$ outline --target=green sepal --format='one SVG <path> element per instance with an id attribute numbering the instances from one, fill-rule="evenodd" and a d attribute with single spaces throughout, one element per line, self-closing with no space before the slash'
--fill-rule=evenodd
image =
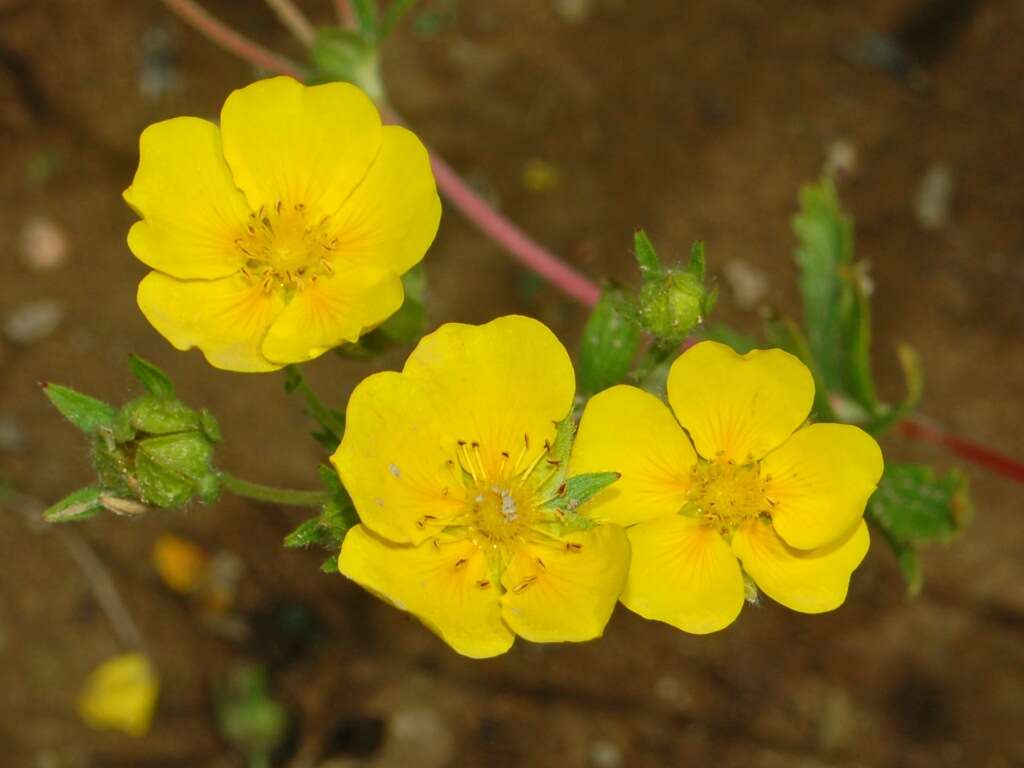
<path id="1" fill-rule="evenodd" d="M 638 350 L 641 339 L 640 327 L 629 317 L 625 295 L 619 288 L 605 288 L 590 315 L 583 331 L 577 368 L 580 392 L 587 397 L 626 380 Z"/>
<path id="2" fill-rule="evenodd" d="M 544 504 L 545 508 L 556 510 L 568 513 L 576 513 L 579 508 L 595 495 L 617 481 L 622 475 L 617 472 L 595 472 L 585 473 L 568 478 L 557 490 L 554 496 Z"/>
<path id="3" fill-rule="evenodd" d="M 154 396 L 167 398 L 174 397 L 175 391 L 172 381 L 160 368 L 136 355 L 132 354 L 129 358 L 129 366 L 132 373 L 149 393 Z"/>
<path id="4" fill-rule="evenodd" d="M 555 423 L 555 436 L 553 442 L 546 449 L 546 457 L 542 461 L 545 465 L 534 471 L 540 471 L 545 477 L 545 482 L 537 487 L 535 492 L 538 497 L 543 498 L 553 497 L 565 482 L 572 446 L 576 431 L 576 424 L 572 408 L 569 413 L 559 422 Z"/>
<path id="5" fill-rule="evenodd" d="M 138 433 L 153 435 L 165 435 L 202 429 L 199 415 L 179 400 L 148 394 L 132 400 L 123 407 L 118 415 L 115 433 L 119 441 L 123 442 L 122 435 L 130 429 Z"/>
<path id="6" fill-rule="evenodd" d="M 215 443 L 221 442 L 223 438 L 218 421 L 214 415 L 207 409 L 203 408 L 198 413 L 200 429 L 209 441 Z"/>
<path id="7" fill-rule="evenodd" d="M 113 423 L 117 413 L 113 406 L 97 399 L 60 385 L 48 383 L 42 385 L 44 393 L 50 401 L 66 419 L 83 432 L 94 435 L 100 427 L 110 427 Z"/>
<path id="8" fill-rule="evenodd" d="M 337 553 L 348 530 L 359 522 L 355 509 L 336 472 L 330 467 L 322 465 L 318 469 L 318 473 L 330 496 L 317 516 L 306 520 L 284 538 L 284 546 L 288 548 L 304 548 L 312 546 L 318 546 Z"/>
<path id="9" fill-rule="evenodd" d="M 320 569 L 322 573 L 329 574 L 339 574 L 338 560 L 338 556 L 334 555 L 326 558 L 321 564 Z"/>
<path id="10" fill-rule="evenodd" d="M 657 275 L 645 278 L 637 298 L 637 309 L 642 326 L 664 345 L 679 345 L 695 327 L 706 319 L 717 301 L 717 291 L 707 289 L 704 283 L 706 268 L 706 261 L 703 244 L 698 241 L 692 245 L 689 263 L 668 269 L 662 268 Z"/>
<path id="11" fill-rule="evenodd" d="M 664 269 L 652 243 L 644 230 L 639 228 L 634 234 L 634 254 L 644 281 L 656 279 L 662 276 Z"/>
<path id="12" fill-rule="evenodd" d="M 189 432 L 146 438 L 138 443 L 135 454 L 135 461 L 132 474 L 139 485 L 141 500 L 148 504 L 163 508 L 178 508 L 184 506 L 198 491 L 207 498 L 216 498 L 219 486 L 216 473 L 211 466 L 213 451 L 211 444 L 200 432 Z"/>
<path id="13" fill-rule="evenodd" d="M 50 507 L 43 514 L 43 519 L 49 523 L 79 522 L 94 517 L 104 508 L 100 498 L 103 491 L 99 486 L 90 486 L 74 492 Z"/>

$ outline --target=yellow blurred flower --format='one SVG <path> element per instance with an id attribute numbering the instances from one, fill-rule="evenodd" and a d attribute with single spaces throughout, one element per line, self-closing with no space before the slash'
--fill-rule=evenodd
<path id="1" fill-rule="evenodd" d="M 195 117 L 179 117 L 151 125 L 141 134 L 139 170 L 123 197 L 142 218 L 128 233 L 128 246 L 136 257 L 154 270 L 139 284 L 138 305 L 151 324 L 178 349 L 200 348 L 212 366 L 233 371 L 267 371 L 311 359 L 344 342 L 351 342 L 395 312 L 404 300 L 400 277 L 423 257 L 437 230 L 441 209 L 425 148 L 412 133 L 397 126 L 382 126 L 377 109 L 359 89 L 343 82 L 307 87 L 286 76 L 260 81 L 230 94 L 223 107 L 219 126 Z"/>
<path id="2" fill-rule="evenodd" d="M 803 425 L 813 404 L 814 386 L 810 372 L 797 358 L 777 348 L 739 355 L 723 344 L 703 342 L 686 351 L 672 366 L 667 385 L 669 409 L 661 400 L 635 387 L 617 386 L 596 395 L 585 407 L 571 461 L 571 472 L 620 471 L 622 479 L 592 500 L 591 517 L 627 526 L 633 559 L 621 602 L 637 613 L 693 633 L 714 632 L 732 623 L 745 600 L 745 574 L 769 597 L 797 611 L 816 613 L 834 609 L 844 601 L 851 573 L 863 559 L 870 543 L 863 515 L 865 505 L 881 475 L 884 461 L 876 441 L 857 427 L 837 424 Z"/>
<path id="3" fill-rule="evenodd" d="M 150 727 L 159 691 L 159 681 L 155 670 L 147 657 L 140 652 L 130 652 L 115 656 L 104 662 L 91 673 L 87 679 L 77 701 L 77 711 L 81 719 L 92 728 L 117 730 L 134 737 L 144 736 Z"/>
<path id="4" fill-rule="evenodd" d="M 192 594 L 200 588 L 206 575 L 209 562 L 209 558 L 206 552 L 194 543 L 172 534 L 165 533 L 160 535 L 154 544 L 151 559 L 153 565 L 161 579 L 170 589 L 183 594 Z"/>
<path id="5" fill-rule="evenodd" d="M 338 561 L 341 572 L 419 619 L 462 655 L 485 658 L 507 652 L 516 635 L 535 642 L 580 641 L 600 636 L 626 580 L 629 548 L 624 531 L 616 525 L 600 525 L 584 530 L 566 530 L 539 491 L 556 471 L 550 460 L 556 422 L 569 415 L 575 391 L 574 373 L 566 350 L 546 326 L 529 318 L 508 315 L 481 326 L 448 324 L 422 339 L 400 372 L 381 372 L 361 382 L 349 400 L 345 436 L 333 460 L 363 522 L 348 532 Z"/>

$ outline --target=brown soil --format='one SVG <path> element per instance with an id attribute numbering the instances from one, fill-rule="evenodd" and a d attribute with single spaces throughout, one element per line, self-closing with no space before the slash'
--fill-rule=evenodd
<path id="1" fill-rule="evenodd" d="M 298 402 L 282 397 L 280 377 L 234 375 L 209 369 L 197 353 L 177 354 L 146 323 L 133 304 L 134 288 L 144 271 L 123 245 L 132 216 L 118 196 L 133 174 L 138 133 L 148 122 L 178 114 L 214 115 L 226 92 L 251 80 L 253 72 L 170 19 L 158 2 L 0 0 L 0 316 L 31 299 L 55 299 L 67 313 L 55 333 L 27 347 L 0 340 L 0 415 L 16 420 L 26 445 L 0 453 L 2 472 L 25 497 L 0 519 L 0 762 L 12 766 L 227 766 L 239 764 L 212 724 L 208 684 L 238 658 L 271 663 L 277 687 L 302 724 L 297 738 L 314 760 L 325 743 L 341 765 L 648 766 L 1024 766 L 1024 530 L 1021 487 L 981 471 L 971 472 L 978 519 L 956 546 L 928 554 L 925 594 L 907 602 L 892 556 L 879 544 L 855 576 L 847 603 L 832 615 L 805 617 L 766 602 L 714 637 L 690 637 L 619 610 L 602 640 L 578 647 L 517 645 L 506 657 L 482 663 L 460 659 L 413 621 L 318 568 L 319 554 L 284 552 L 279 543 L 301 512 L 234 501 L 129 522 L 104 516 L 77 528 L 111 569 L 164 677 L 155 728 L 144 741 L 90 731 L 72 714 L 74 696 L 87 671 L 118 648 L 110 627 L 57 536 L 34 534 L 13 508 L 51 501 L 90 479 L 83 444 L 42 399 L 33 382 L 49 378 L 116 401 L 133 388 L 124 361 L 133 350 L 167 368 L 188 400 L 214 409 L 227 437 L 218 461 L 244 475 L 297 486 L 313 484 L 320 453 L 306 433 Z M 859 254 L 871 260 L 876 287 L 876 351 L 886 393 L 900 396 L 894 344 L 905 340 L 920 350 L 928 375 L 924 411 L 951 429 L 1013 455 L 1024 456 L 1021 390 L 1024 379 L 1024 188 L 1023 5 L 1015 0 L 987 0 L 945 44 L 913 86 L 843 54 L 871 30 L 892 30 L 915 2 L 674 2 L 495 0 L 459 3 L 457 19 L 426 40 L 404 30 L 387 49 L 384 66 L 394 102 L 423 136 L 537 236 L 591 275 L 633 279 L 628 240 L 640 224 L 666 252 L 684 254 L 693 238 L 705 238 L 714 272 L 738 258 L 769 278 L 767 301 L 787 312 L 796 310 L 788 223 L 799 183 L 814 177 L 837 139 L 854 146 L 858 163 L 841 190 L 857 221 Z M 584 314 L 532 280 L 456 214 L 448 211 L 429 259 L 433 321 L 482 321 L 511 310 L 537 315 L 574 343 Z M 166 529 L 240 556 L 247 569 L 239 606 L 256 617 L 249 642 L 224 640 L 157 581 L 147 554 Z M 56 272 L 31 272 L 17 254 L 23 224 L 38 214 L 54 218 L 70 240 L 70 260 Z M 926 232 L 915 221 L 912 200 L 924 170 L 937 161 L 952 169 L 956 194 L 945 226 Z M 316 644 L 284 649 L 261 616 L 280 599 L 312 605 L 323 623 Z M 299 54 L 261 2 L 208 1 L 207 7 L 270 45 Z M 142 97 L 138 84 L 145 48 L 162 33 L 182 86 L 156 99 Z M 338 400 L 374 366 L 327 357 L 308 367 L 315 385 Z M 542 194 L 524 189 L 521 171 L 534 158 L 556 165 L 561 183 Z M 752 331 L 759 321 L 723 280 L 720 317 Z M 887 455 L 952 465 L 946 455 L 894 440 Z M 585 19 L 569 24 L 555 7 L 585 6 Z M 306 0 L 317 20 L 329 21 L 327 1 Z M 30 174 L 52 157 L 57 168 L 45 182 Z M 426 734 L 403 754 L 411 722 Z"/>

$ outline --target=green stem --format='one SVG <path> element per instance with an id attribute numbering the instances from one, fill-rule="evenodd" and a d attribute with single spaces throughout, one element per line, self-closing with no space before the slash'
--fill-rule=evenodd
<path id="1" fill-rule="evenodd" d="M 225 471 L 220 471 L 220 477 L 222 484 L 225 489 L 238 496 L 260 501 L 298 507 L 319 507 L 328 501 L 329 495 L 323 491 L 296 490 L 279 488 L 243 480 Z"/>

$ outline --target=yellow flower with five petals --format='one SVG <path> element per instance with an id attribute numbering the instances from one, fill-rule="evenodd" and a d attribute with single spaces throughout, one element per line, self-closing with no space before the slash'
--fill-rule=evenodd
<path id="1" fill-rule="evenodd" d="M 137 298 L 140 309 L 152 325 L 178 349 L 200 348 L 212 366 L 233 371 L 268 371 L 313 358 L 342 343 L 351 342 L 395 312 L 404 300 L 400 276 L 420 260 L 436 234 L 441 207 L 425 148 L 413 134 L 398 126 L 383 126 L 373 102 L 355 86 L 340 82 L 308 87 L 284 76 L 256 82 L 231 94 L 224 103 L 219 126 L 195 117 L 179 117 L 151 125 L 141 134 L 139 170 L 123 197 L 141 217 L 128 234 L 128 247 L 138 259 L 154 270 L 141 281 Z"/>
<path id="2" fill-rule="evenodd" d="M 667 383 L 668 407 L 658 398 L 632 386 L 616 386 L 593 397 L 584 410 L 571 461 L 571 472 L 619 470 L 622 479 L 593 499 L 590 514 L 595 519 L 627 526 L 633 557 L 621 602 L 634 612 L 693 633 L 709 633 L 733 623 L 745 600 L 745 573 L 767 596 L 795 610 L 812 614 L 835 609 L 845 600 L 850 576 L 868 551 L 869 537 L 862 513 L 882 473 L 883 459 L 876 441 L 854 425 L 805 424 L 814 399 L 814 384 L 810 372 L 797 358 L 781 350 L 757 350 L 741 356 L 723 344 L 703 341 L 682 354 L 672 365 Z"/>
<path id="3" fill-rule="evenodd" d="M 348 531 L 339 558 L 340 572 L 418 618 L 458 652 L 471 657 L 489 657 L 508 651 L 517 635 L 535 642 L 584 641 L 601 635 L 625 582 L 630 550 L 624 530 L 613 524 L 570 530 L 544 497 L 550 477 L 559 470 L 551 450 L 557 423 L 570 413 L 575 391 L 574 371 L 565 348 L 543 324 L 523 316 L 506 316 L 481 326 L 447 324 L 422 339 L 400 372 L 380 372 L 359 383 L 348 402 L 345 436 L 332 459 L 359 513 L 361 524 Z"/>

